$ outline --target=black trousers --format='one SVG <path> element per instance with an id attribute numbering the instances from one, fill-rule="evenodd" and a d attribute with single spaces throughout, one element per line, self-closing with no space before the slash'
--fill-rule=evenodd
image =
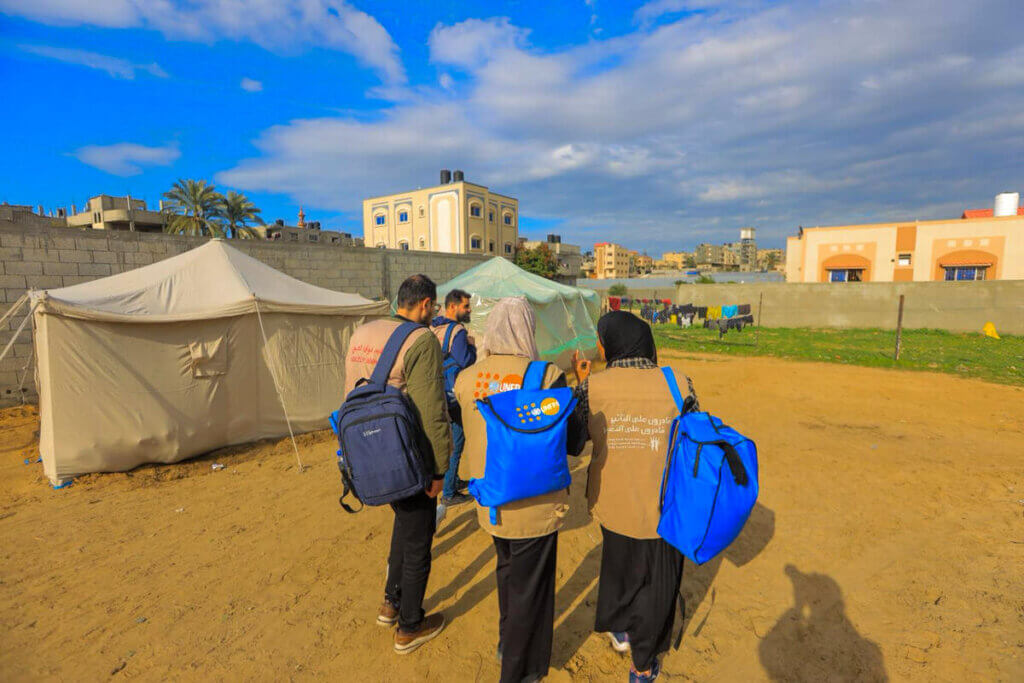
<path id="1" fill-rule="evenodd" d="M 636 539 L 615 533 L 602 526 L 603 542 L 595 627 L 598 632 L 626 632 L 629 637 L 634 667 L 639 671 L 649 671 L 658 655 L 669 650 L 678 595 L 683 569 L 683 555 L 662 539 Z"/>
<path id="2" fill-rule="evenodd" d="M 431 567 L 431 548 L 436 527 L 436 499 L 429 497 L 422 491 L 417 494 L 390 504 L 395 514 L 388 563 L 388 572 L 385 590 L 386 599 L 399 609 L 399 627 L 406 631 L 415 631 L 424 617 L 422 605 Z"/>
<path id="3" fill-rule="evenodd" d="M 494 537 L 497 559 L 496 575 L 500 615 L 499 628 L 499 643 L 502 650 L 501 683 L 518 683 L 531 676 L 543 677 L 547 675 L 550 663 L 553 637 L 557 544 L 557 531 L 543 537 L 524 539 L 506 539 Z"/>

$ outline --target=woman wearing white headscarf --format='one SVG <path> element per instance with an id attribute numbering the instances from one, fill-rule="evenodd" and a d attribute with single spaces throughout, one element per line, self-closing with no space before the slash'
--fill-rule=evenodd
<path id="1" fill-rule="evenodd" d="M 553 635 L 557 533 L 569 508 L 567 490 L 560 491 L 502 505 L 497 511 L 496 523 L 492 524 L 488 508 L 478 507 L 478 524 L 493 536 L 497 557 L 496 573 L 500 613 L 498 653 L 502 658 L 501 682 L 537 681 L 546 675 L 549 667 Z M 488 316 L 479 361 L 459 374 L 454 391 L 463 413 L 466 446 L 460 467 L 460 476 L 467 479 L 483 477 L 486 465 L 486 425 L 474 401 L 493 394 L 520 388 L 528 364 L 538 358 L 535 336 L 536 322 L 533 310 L 523 296 L 501 299 Z M 574 414 L 569 425 L 568 446 L 571 454 L 578 455 L 585 442 L 585 426 Z M 551 388 L 566 386 L 565 373 L 549 363 L 542 387 Z"/>

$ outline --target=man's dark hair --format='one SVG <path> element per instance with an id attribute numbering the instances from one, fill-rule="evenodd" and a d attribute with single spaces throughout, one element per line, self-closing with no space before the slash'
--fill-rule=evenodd
<path id="1" fill-rule="evenodd" d="M 471 294 L 461 289 L 452 289 L 446 296 L 444 304 L 446 309 L 452 305 L 461 303 L 463 300 L 471 298 Z"/>
<path id="2" fill-rule="evenodd" d="M 402 283 L 399 289 L 395 305 L 399 308 L 407 309 L 417 305 L 421 300 L 428 299 L 436 300 L 437 293 L 435 284 L 428 276 L 421 274 L 417 274 L 409 277 Z"/>

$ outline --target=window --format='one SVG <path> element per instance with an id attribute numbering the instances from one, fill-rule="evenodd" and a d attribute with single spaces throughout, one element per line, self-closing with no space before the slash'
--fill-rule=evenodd
<path id="1" fill-rule="evenodd" d="M 299 236 L 298 233 L 289 233 L 289 239 L 292 241 L 298 241 Z"/>
<path id="2" fill-rule="evenodd" d="M 420 206 L 418 212 L 419 210 L 419 217 L 422 218 L 425 216 L 425 210 L 423 206 Z"/>
<path id="3" fill-rule="evenodd" d="M 911 254 L 907 253 L 902 253 L 898 255 L 898 266 L 911 266 Z"/>
<path id="4" fill-rule="evenodd" d="M 404 211 L 399 212 L 398 217 L 399 222 L 402 223 L 408 222 L 409 218 L 408 211 L 402 210 Z"/>
<path id="5" fill-rule="evenodd" d="M 424 237 L 420 237 L 418 241 L 419 250 L 420 249 L 425 249 L 425 241 Z"/>
<path id="6" fill-rule="evenodd" d="M 510 243 L 505 243 L 504 248 L 505 254 L 512 254 L 513 249 L 512 248 L 512 244 Z"/>
<path id="7" fill-rule="evenodd" d="M 406 241 L 402 241 L 400 242 L 399 243 L 399 248 L 402 250 L 409 250 L 409 243 Z"/>
<path id="8" fill-rule="evenodd" d="M 957 266 L 953 267 L 944 267 L 946 281 L 964 281 L 985 280 L 988 266 Z"/>
<path id="9" fill-rule="evenodd" d="M 495 222 L 494 221 L 494 211 L 489 211 L 488 217 L 488 221 L 491 223 Z"/>
<path id="10" fill-rule="evenodd" d="M 319 240 L 319 235 L 314 234 L 310 234 L 309 236 L 308 234 L 308 240 L 311 242 L 318 242 Z"/>
<path id="11" fill-rule="evenodd" d="M 503 221 L 505 225 L 512 225 L 512 214 L 510 213 L 505 213 L 503 217 Z"/>
<path id="12" fill-rule="evenodd" d="M 379 242 L 378 244 L 377 242 L 376 248 L 381 249 L 386 249 L 386 244 L 383 242 Z"/>
<path id="13" fill-rule="evenodd" d="M 482 249 L 482 241 L 480 237 L 476 236 L 471 236 L 471 249 Z"/>
<path id="14" fill-rule="evenodd" d="M 829 282 L 862 282 L 863 269 L 834 269 L 829 271 Z"/>
<path id="15" fill-rule="evenodd" d="M 470 215 L 473 217 L 481 217 L 481 206 L 478 204 L 470 204 Z"/>
<path id="16" fill-rule="evenodd" d="M 374 220 L 376 225 L 381 226 L 385 225 L 386 218 L 384 214 L 382 213 L 374 216 Z"/>
<path id="17" fill-rule="evenodd" d="M 489 245 L 489 249 L 488 249 L 490 253 L 495 253 L 495 242 L 490 240 Z"/>

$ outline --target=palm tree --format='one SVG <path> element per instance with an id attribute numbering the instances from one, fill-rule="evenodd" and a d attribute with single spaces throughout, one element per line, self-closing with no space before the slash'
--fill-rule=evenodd
<path id="1" fill-rule="evenodd" d="M 171 215 L 165 232 L 173 234 L 224 236 L 223 226 L 220 222 L 223 197 L 217 192 L 215 187 L 204 180 L 179 179 L 164 196 L 167 201 L 163 210 Z"/>
<path id="2" fill-rule="evenodd" d="M 247 239 L 258 238 L 258 233 L 246 224 L 250 221 L 253 221 L 261 225 L 265 224 L 260 215 L 261 211 L 244 194 L 230 190 L 222 200 L 220 210 L 230 237 Z"/>

